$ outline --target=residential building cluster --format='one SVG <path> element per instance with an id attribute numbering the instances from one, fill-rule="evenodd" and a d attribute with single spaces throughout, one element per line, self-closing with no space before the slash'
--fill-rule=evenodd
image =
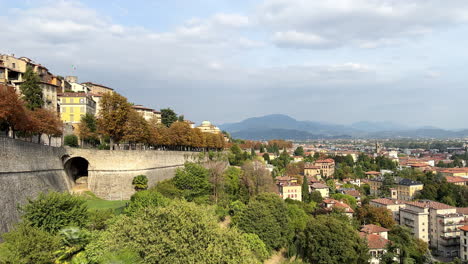
<path id="1" fill-rule="evenodd" d="M 77 76 L 70 76 L 62 77 L 51 73 L 45 66 L 41 65 L 26 57 L 15 57 L 14 55 L 0 54 L 0 84 L 2 84 L 14 87 L 18 94 L 21 94 L 20 86 L 25 80 L 24 76 L 29 66 L 39 79 L 39 86 L 41 87 L 44 101 L 44 107 L 58 113 L 65 126 L 69 127 L 68 131 L 72 131 L 77 129 L 77 124 L 80 123 L 82 117 L 87 114 L 98 116 L 101 110 L 101 106 L 100 102 L 103 95 L 107 93 L 115 93 L 114 89 L 108 86 L 89 81 L 80 83 Z M 132 105 L 132 108 L 142 115 L 148 121 L 154 119 L 159 124 L 162 120 L 162 116 L 160 111 L 146 107 L 142 105 Z M 222 131 L 208 121 L 204 121 L 198 128 L 203 132 L 219 134 Z M 194 121 L 184 120 L 193 128 L 195 128 Z"/>

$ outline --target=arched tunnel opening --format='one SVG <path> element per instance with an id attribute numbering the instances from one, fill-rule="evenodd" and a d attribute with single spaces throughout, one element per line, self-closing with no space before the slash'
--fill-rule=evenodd
<path id="1" fill-rule="evenodd" d="M 81 157 L 74 157 L 67 160 L 66 161 L 64 165 L 65 170 L 68 175 L 75 184 L 76 187 L 80 186 L 83 188 L 87 188 L 88 186 L 88 172 L 89 162 L 85 159 Z"/>

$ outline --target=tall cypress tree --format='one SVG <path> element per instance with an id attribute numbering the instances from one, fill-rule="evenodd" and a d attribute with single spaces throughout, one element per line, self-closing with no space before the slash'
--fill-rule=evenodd
<path id="1" fill-rule="evenodd" d="M 310 201 L 309 189 L 307 176 L 305 174 L 303 178 L 302 189 L 302 201 L 305 203 L 309 203 Z"/>
<path id="2" fill-rule="evenodd" d="M 43 95 L 41 87 L 39 85 L 40 79 L 38 75 L 33 71 L 32 67 L 27 66 L 26 71 L 23 76 L 24 82 L 20 85 L 20 89 L 24 99 L 28 108 L 32 110 L 42 107 L 44 103 L 43 99 Z"/>

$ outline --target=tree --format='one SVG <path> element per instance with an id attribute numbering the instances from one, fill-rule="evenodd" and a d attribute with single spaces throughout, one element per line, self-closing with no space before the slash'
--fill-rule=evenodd
<path id="1" fill-rule="evenodd" d="M 28 264 L 32 263 L 43 264 L 50 264 L 54 258 L 54 254 L 60 247 L 60 238 L 49 233 L 40 228 L 31 226 L 26 223 L 21 223 L 13 230 L 8 233 L 3 234 L 4 242 L 3 246 L 5 250 L 3 252 L 6 262 L 1 263 Z M 2 260 L 2 256 L 0 256 L 0 263 Z"/>
<path id="2" fill-rule="evenodd" d="M 305 204 L 306 203 L 310 202 L 309 187 L 307 176 L 304 175 L 303 177 L 302 188 L 302 200 Z"/>
<path id="3" fill-rule="evenodd" d="M 410 229 L 406 227 L 398 225 L 395 225 L 388 234 L 389 240 L 391 240 L 396 248 L 398 248 L 400 253 L 399 255 L 400 263 L 426 263 L 426 254 L 428 250 L 428 245 L 423 241 L 414 237 L 411 233 Z"/>
<path id="4" fill-rule="evenodd" d="M 51 138 L 54 136 L 61 136 L 62 132 L 63 124 L 58 115 L 54 111 L 41 108 L 39 108 L 32 112 L 32 113 L 37 125 L 36 129 L 35 129 L 38 134 L 38 143 L 40 143 L 40 139 L 42 134 L 47 135 L 50 146 L 51 144 Z"/>
<path id="5" fill-rule="evenodd" d="M 133 185 L 136 191 L 146 190 L 148 187 L 148 178 L 144 175 L 137 175 L 139 176 L 135 176 L 132 181 L 132 185 Z"/>
<path id="6" fill-rule="evenodd" d="M 20 99 L 16 92 L 14 88 L 9 86 L 5 86 L 0 84 L 0 125 L 2 125 L 6 128 L 6 132 L 8 136 L 8 129 L 11 129 L 13 132 L 13 137 L 15 137 L 15 132 L 19 130 L 26 130 L 29 128 L 30 122 L 29 123 L 30 116 L 26 114 L 26 110 L 24 106 L 24 102 Z"/>
<path id="7" fill-rule="evenodd" d="M 184 150 L 185 148 L 186 147 L 191 146 L 192 142 L 193 135 L 192 135 L 194 131 L 193 130 L 188 123 L 184 122 L 174 122 L 169 128 L 170 141 L 173 146 L 180 150 Z"/>
<path id="8" fill-rule="evenodd" d="M 101 108 L 98 118 L 98 127 L 102 134 L 109 136 L 110 140 L 110 149 L 113 150 L 115 142 L 119 142 L 125 135 L 126 130 L 126 126 L 131 107 L 126 98 L 114 92 L 115 93 L 107 93 L 103 95 L 100 102 Z"/>
<path id="9" fill-rule="evenodd" d="M 21 92 L 26 103 L 26 107 L 31 110 L 34 110 L 42 107 L 44 103 L 42 90 L 39 84 L 40 80 L 39 76 L 34 72 L 31 66 L 27 66 L 26 70 L 23 76 L 24 81 L 20 86 Z"/>
<path id="10" fill-rule="evenodd" d="M 75 227 L 67 227 L 60 230 L 58 234 L 61 237 L 62 245 L 61 249 L 55 252 L 56 257 L 54 263 L 61 264 L 66 264 L 70 263 L 70 261 L 74 262 L 78 259 L 84 257 L 83 251 L 85 247 L 90 241 L 90 233 L 86 229 L 82 229 Z"/>
<path id="11" fill-rule="evenodd" d="M 129 144 L 136 143 L 148 143 L 150 140 L 150 130 L 148 122 L 144 118 L 144 117 L 135 110 L 131 108 L 128 114 L 127 120 L 125 124 L 124 135 L 122 139 L 129 142 Z"/>
<path id="12" fill-rule="evenodd" d="M 230 166 L 225 170 L 223 175 L 224 179 L 224 192 L 227 197 L 228 201 L 232 201 L 241 200 L 240 193 L 240 179 L 242 174 L 242 170 L 239 168 Z"/>
<path id="13" fill-rule="evenodd" d="M 262 193 L 249 203 L 246 208 L 239 213 L 240 214 L 234 224 L 240 229 L 247 233 L 257 234 L 265 244 L 269 250 L 276 249 L 287 246 L 293 235 L 293 231 L 290 227 L 290 220 L 287 214 L 288 212 L 286 205 L 282 199 L 277 195 L 273 193 Z"/>
<path id="14" fill-rule="evenodd" d="M 78 147 L 78 137 L 77 139 L 76 135 L 66 135 L 64 138 L 64 145 L 67 146 L 74 147 Z"/>
<path id="15" fill-rule="evenodd" d="M 297 156 L 304 156 L 304 150 L 302 146 L 299 146 L 299 148 L 298 146 L 294 152 L 294 155 Z"/>
<path id="16" fill-rule="evenodd" d="M 325 263 L 329 264 L 354 263 L 358 264 L 367 262 L 369 258 L 367 245 L 365 241 L 359 237 L 357 232 L 348 221 L 342 221 L 330 215 L 319 215 L 316 218 L 309 220 L 305 229 L 302 243 L 302 247 L 300 250 L 303 260 L 308 263 Z"/>
<path id="17" fill-rule="evenodd" d="M 99 259 L 103 257 L 103 252 L 117 252 L 123 249 L 135 250 L 143 259 L 143 263 L 172 263 L 176 264 L 183 263 L 205 263 L 210 264 L 225 263 L 229 264 L 242 263 L 260 263 L 250 248 L 251 247 L 236 228 L 221 228 L 217 223 L 213 210 L 205 206 L 199 206 L 195 204 L 177 200 L 164 207 L 154 207 L 144 208 L 130 216 L 122 215 L 116 219 L 114 223 L 86 248 L 89 261 L 100 263 Z"/>
<path id="18" fill-rule="evenodd" d="M 88 215 L 86 202 L 83 198 L 67 193 L 49 192 L 51 193 L 40 193 L 36 199 L 28 199 L 28 203 L 20 207 L 19 209 L 22 214 L 22 219 L 30 225 L 41 229 L 51 233 L 55 233 L 65 227 L 70 226 L 85 227 L 88 222 Z"/>
<path id="19" fill-rule="evenodd" d="M 382 207 L 380 208 L 368 205 L 364 205 L 356 210 L 356 216 L 359 221 L 361 225 L 372 224 L 378 225 L 386 228 L 390 229 L 396 224 L 391 211 L 387 209 Z"/>
<path id="20" fill-rule="evenodd" d="M 248 194 L 250 198 L 264 192 L 274 192 L 276 189 L 276 187 L 270 173 L 264 166 L 261 162 L 255 161 L 250 161 L 243 164 L 242 166 L 243 174 L 241 178 L 242 188 L 245 188 L 245 190 Z"/>
<path id="21" fill-rule="evenodd" d="M 268 163 L 270 163 L 271 162 L 270 157 L 268 153 L 264 153 L 263 156 L 264 160 Z"/>
<path id="22" fill-rule="evenodd" d="M 224 196 L 224 191 L 225 179 L 224 172 L 226 169 L 227 165 L 225 162 L 219 161 L 211 161 L 204 164 L 205 168 L 209 169 L 209 181 L 211 184 L 213 188 L 213 197 L 215 202 L 218 203 L 219 198 Z"/>
<path id="23" fill-rule="evenodd" d="M 176 187 L 182 191 L 183 197 L 189 201 L 193 201 L 196 197 L 207 196 L 211 193 L 212 187 L 209 181 L 209 170 L 198 164 L 192 163 L 186 163 L 184 167 L 177 169 L 173 182 Z"/>
<path id="24" fill-rule="evenodd" d="M 260 151 L 259 149 L 260 153 L 264 153 L 265 151 L 265 149 L 263 145 L 260 146 Z"/>
<path id="25" fill-rule="evenodd" d="M 86 113 L 86 114 L 82 116 L 80 122 L 78 126 L 78 130 L 79 130 L 78 134 L 82 142 L 90 142 L 95 143 L 98 141 L 97 126 L 97 121 L 94 115 L 90 114 L 91 113 Z"/>
<path id="26" fill-rule="evenodd" d="M 175 122 L 179 119 L 177 119 L 177 114 L 170 108 L 164 108 L 166 109 L 161 109 L 161 118 L 162 124 L 163 124 L 167 127 L 169 127 Z"/>

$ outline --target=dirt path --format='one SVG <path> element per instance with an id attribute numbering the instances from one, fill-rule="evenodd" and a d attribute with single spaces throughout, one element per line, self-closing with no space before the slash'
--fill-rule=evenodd
<path id="1" fill-rule="evenodd" d="M 280 250 L 280 251 L 274 253 L 269 259 L 264 262 L 264 264 L 278 264 L 286 260 L 286 259 L 283 254 L 284 252 L 284 250 Z"/>

